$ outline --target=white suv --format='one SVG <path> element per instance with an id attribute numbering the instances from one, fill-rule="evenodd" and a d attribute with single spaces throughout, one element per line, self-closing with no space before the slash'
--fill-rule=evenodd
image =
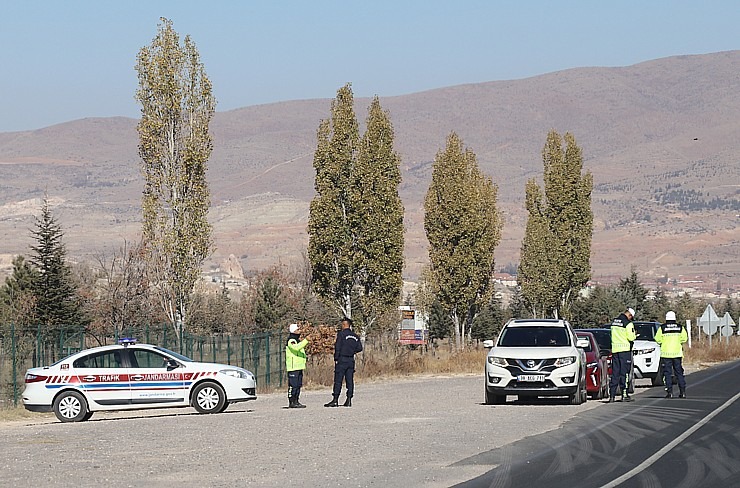
<path id="1" fill-rule="evenodd" d="M 508 395 L 516 395 L 521 398 L 544 396 L 568 396 L 571 404 L 576 405 L 585 402 L 587 397 L 586 382 L 586 355 L 582 348 L 587 346 L 588 339 L 578 339 L 569 323 L 563 320 L 532 319 L 532 320 L 512 319 L 505 324 L 494 346 L 493 341 L 485 341 L 484 345 L 489 348 L 485 368 L 485 404 L 504 404 Z"/>
<path id="2" fill-rule="evenodd" d="M 660 356 L 661 352 L 660 345 L 654 340 L 655 334 L 660 326 L 658 322 L 634 322 L 635 329 L 637 337 L 633 345 L 633 358 L 635 378 L 650 378 L 652 386 L 659 386 L 664 384 Z"/>

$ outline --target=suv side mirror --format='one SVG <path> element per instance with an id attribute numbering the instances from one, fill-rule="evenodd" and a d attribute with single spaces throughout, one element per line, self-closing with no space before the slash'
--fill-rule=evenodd
<path id="1" fill-rule="evenodd" d="M 578 338 L 576 344 L 577 348 L 587 348 L 591 345 L 589 339 L 585 338 Z"/>
<path id="2" fill-rule="evenodd" d="M 483 347 L 487 349 L 493 348 L 494 346 L 494 341 L 492 340 L 487 340 L 483 341 Z"/>

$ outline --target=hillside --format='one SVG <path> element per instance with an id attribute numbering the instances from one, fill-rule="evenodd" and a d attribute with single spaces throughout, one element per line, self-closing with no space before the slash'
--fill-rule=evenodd
<path id="1" fill-rule="evenodd" d="M 524 226 L 523 189 L 527 179 L 541 175 L 540 153 L 548 129 L 574 133 L 596 182 L 593 198 L 596 223 L 592 263 L 595 278 L 626 274 L 632 265 L 645 276 L 702 275 L 722 282 L 740 284 L 740 165 L 737 158 L 740 153 L 740 50 L 706 55 L 672 57 L 620 68 L 578 68 L 525 79 L 456 86 L 396 97 L 381 98 L 381 105 L 390 112 L 403 165 L 402 197 L 406 207 L 407 276 L 413 279 L 426 259 L 422 203 L 431 175 L 431 164 L 450 131 L 456 131 L 477 155 L 481 168 L 499 184 L 501 205 L 506 217 L 503 240 L 497 252 L 497 264 L 516 263 Z M 118 117 L 78 120 L 33 131 L 0 133 L 0 235 L 0 265 L 7 265 L 11 255 L 28 252 L 30 228 L 45 190 L 55 203 L 54 211 L 64 228 L 71 257 L 82 260 L 120 245 L 123 238 L 135 238 L 139 228 L 142 181 L 138 169 L 136 120 Z M 240 258 L 247 273 L 274 264 L 299 264 L 306 241 L 307 206 L 313 194 L 313 153 L 318 122 L 329 115 L 330 99 L 282 102 L 217 113 L 212 124 L 215 147 L 209 168 L 216 244 L 213 266 L 232 253 Z M 356 99 L 357 118 L 364 121 L 369 99 Z"/>

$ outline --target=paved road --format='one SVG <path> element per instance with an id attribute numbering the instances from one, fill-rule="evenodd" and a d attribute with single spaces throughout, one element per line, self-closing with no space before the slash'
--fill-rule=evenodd
<path id="1" fill-rule="evenodd" d="M 627 487 L 661 488 L 740 487 L 740 364 L 740 360 L 690 375 L 688 381 L 688 399 L 664 399 L 662 389 L 654 388 L 637 395 L 634 403 L 607 404 L 574 417 L 560 429 L 536 436 L 462 460 L 453 466 L 476 465 L 496 466 L 485 474 L 457 486 L 468 488 L 542 486 L 550 488 Z"/>
<path id="2" fill-rule="evenodd" d="M 481 376 L 432 377 L 358 384 L 353 408 L 325 408 L 321 405 L 331 398 L 327 390 L 305 392 L 301 400 L 309 406 L 303 410 L 287 410 L 285 393 L 261 396 L 257 401 L 231 406 L 224 414 L 200 416 L 190 409 L 95 414 L 89 423 L 63 424 L 48 416 L 38 420 L 0 424 L 0 487 L 74 486 L 79 487 L 142 487 L 203 486 L 212 487 L 271 486 L 446 487 L 474 478 L 492 469 L 490 464 L 456 463 L 528 436 L 556 429 L 573 415 L 606 408 L 598 401 L 575 407 L 554 399 L 527 405 L 482 406 L 483 380 Z"/>

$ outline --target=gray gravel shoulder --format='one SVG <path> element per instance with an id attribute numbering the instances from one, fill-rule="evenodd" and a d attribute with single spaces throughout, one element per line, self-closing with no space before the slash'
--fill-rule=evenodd
<path id="1" fill-rule="evenodd" d="M 0 486 L 121 486 L 272 486 L 384 486 L 449 486 L 489 471 L 491 466 L 452 466 L 458 461 L 532 435 L 556 429 L 575 414 L 602 405 L 598 400 L 572 407 L 563 399 L 550 399 L 524 404 L 515 403 L 499 406 L 483 406 L 483 375 L 467 375 L 405 378 L 357 385 L 352 408 L 326 408 L 322 405 L 331 398 L 328 390 L 305 391 L 300 398 L 309 408 L 288 410 L 286 393 L 263 394 L 255 401 L 231 406 L 223 415 L 199 415 L 192 409 L 97 413 L 89 423 L 63 424 L 46 415 L 31 421 L 16 421 L 0 424 Z"/>

